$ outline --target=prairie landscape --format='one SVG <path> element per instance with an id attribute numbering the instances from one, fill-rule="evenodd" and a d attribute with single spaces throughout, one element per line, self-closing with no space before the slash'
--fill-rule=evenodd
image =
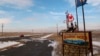
<path id="1" fill-rule="evenodd" d="M 40 38 L 41 39 L 41 37 L 50 34 L 50 33 L 35 33 L 33 34 L 33 33 L 28 33 L 28 32 L 20 32 L 19 34 L 18 32 L 12 32 L 11 34 L 9 31 L 8 33 L 4 33 L 4 35 L 3 35 L 4 37 L 8 37 L 8 36 L 18 36 L 19 39 L 20 34 L 24 34 L 24 35 L 30 35 L 31 37 L 26 38 L 27 40 L 24 40 L 24 38 L 23 39 L 22 38 L 17 40 L 13 40 L 13 41 L 22 42 L 23 46 L 21 46 L 16 49 L 15 47 L 15 50 L 17 50 L 15 51 L 16 53 L 15 54 L 12 54 L 13 52 L 8 52 L 10 51 L 13 50 L 12 47 L 11 48 L 8 48 L 9 51 L 6 50 L 5 51 L 0 51 L 0 55 L 4 55 L 3 53 L 7 53 L 5 55 L 7 55 L 10 56 L 10 54 L 8 54 L 8 53 L 11 53 L 11 54 L 14 55 L 16 54 L 19 53 L 18 51 L 20 51 L 20 49 L 22 49 L 22 51 L 25 50 L 26 47 L 24 47 L 24 45 L 26 45 L 28 49 L 29 48 L 28 46 L 30 46 L 30 48 L 32 48 L 33 50 L 28 51 L 30 53 L 30 56 L 33 55 L 34 53 L 35 55 L 40 56 L 36 54 L 35 53 L 37 53 L 37 51 L 34 51 L 34 48 L 36 48 L 34 45 L 31 46 L 32 43 L 34 43 L 36 45 L 39 44 L 38 41 L 40 41 L 40 40 L 37 40 L 37 37 L 38 39 Z M 54 50 L 55 52 L 54 52 L 55 54 L 54 54 L 55 56 L 62 56 L 63 55 L 62 36 L 59 35 L 57 35 L 57 33 L 52 33 L 53 35 L 49 36 L 48 38 L 46 38 L 46 40 L 44 40 L 44 42 L 43 42 L 44 44 L 41 45 L 45 45 L 46 43 L 49 43 L 48 41 L 56 41 L 57 42 L 57 44 L 55 44 L 56 45 L 56 48 L 54 48 Z M 99 31 L 92 31 L 92 39 L 94 41 L 100 42 L 100 32 Z M 99 45 L 93 45 L 94 47 L 97 47 L 93 49 L 94 50 L 94 56 L 99 56 L 100 55 L 100 49 L 98 49 L 100 47 Z M 37 49 L 41 47 L 44 50 L 44 47 L 38 46 Z M 24 56 L 24 53 L 26 53 L 26 51 L 25 52 L 23 52 L 22 56 Z M 50 53 L 52 52 L 49 52 L 48 55 L 52 56 Z M 52 49 L 49 50 L 47 47 L 47 51 L 53 50 Z M 31 51 L 34 51 L 32 54 Z M 38 42 L 34 42 L 34 40 Z M 28 53 L 26 56 L 29 55 Z M 34 47 L 33 49 L 32 46 Z M 36 38 L 35 40 L 34 38 Z M 31 42 L 33 40 L 33 42 Z M 45 42 L 45 41 L 47 41 L 47 42 Z M 28 42 L 25 42 L 28 41 Z M 71 50 L 74 51 L 74 50 Z M 44 55 L 44 54 L 41 54 Z M 27 43 L 25 44 L 25 43 Z M 41 51 L 40 52 L 41 53 Z M 44 52 L 45 53 L 45 51 Z M 74 53 L 76 53 L 74 52 Z M 19 56 L 21 56 L 19 55 Z M 2 36 L 1 36 L 2 37 Z M 14 38 L 14 37 L 13 37 Z M 45 38 L 45 37 L 44 37 Z M 24 44 L 23 43 L 24 43 Z M 94 43 L 93 43 L 94 44 Z M 17 44 L 18 45 L 18 44 Z M 14 48 L 14 47 L 13 47 Z M 71 55 L 70 56 L 71 56 Z M 77 55 L 76 56 L 77 56 Z"/>

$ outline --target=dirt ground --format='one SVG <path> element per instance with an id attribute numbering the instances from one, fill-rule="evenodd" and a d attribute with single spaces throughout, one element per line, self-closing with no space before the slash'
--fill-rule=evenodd
<path id="1" fill-rule="evenodd" d="M 14 36 L 20 36 L 21 34 L 25 35 L 38 36 L 45 35 L 49 33 L 38 33 L 26 32 L 3 32 L 3 35 L 0 31 L 0 35 L 1 37 Z"/>

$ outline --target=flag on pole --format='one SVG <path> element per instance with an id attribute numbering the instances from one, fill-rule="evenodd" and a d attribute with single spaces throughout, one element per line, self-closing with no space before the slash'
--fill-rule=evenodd
<path id="1" fill-rule="evenodd" d="M 87 0 L 76 0 L 76 7 L 77 7 L 87 4 L 87 2 L 86 4 Z"/>
<path id="2" fill-rule="evenodd" d="M 73 15 L 68 13 L 66 16 L 66 18 L 68 22 L 72 22 L 74 19 Z"/>

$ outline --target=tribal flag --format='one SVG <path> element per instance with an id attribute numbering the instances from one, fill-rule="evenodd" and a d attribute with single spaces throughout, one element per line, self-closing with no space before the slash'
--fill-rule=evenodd
<path id="1" fill-rule="evenodd" d="M 68 13 L 66 16 L 66 18 L 68 22 L 72 22 L 74 19 L 73 15 Z"/>
<path id="2" fill-rule="evenodd" d="M 76 0 L 76 7 L 77 7 L 87 4 L 87 2 L 86 4 L 87 0 Z"/>

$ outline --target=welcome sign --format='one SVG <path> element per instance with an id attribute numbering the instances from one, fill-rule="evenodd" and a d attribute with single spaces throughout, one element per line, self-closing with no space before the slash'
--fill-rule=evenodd
<path id="1" fill-rule="evenodd" d="M 74 55 L 74 56 L 79 56 L 79 55 L 82 56 L 83 54 L 85 54 L 89 52 L 91 53 L 91 55 L 93 56 L 93 45 L 92 45 L 92 35 L 90 31 L 86 31 L 84 35 L 84 31 L 79 31 L 79 32 L 63 32 L 63 34 L 62 34 L 62 41 L 63 41 L 62 43 L 63 43 L 62 47 L 63 47 L 63 56 L 69 55 L 68 56 L 72 55 L 73 56 Z M 74 51 L 74 54 L 73 54 Z M 86 36 L 85 36 L 86 35 Z M 73 55 L 72 54 L 73 54 Z"/>
<path id="2" fill-rule="evenodd" d="M 86 36 L 84 36 L 84 32 L 65 32 L 67 33 L 63 33 L 63 39 L 64 43 L 70 44 L 81 45 L 88 45 L 89 47 L 91 40 L 91 32 L 86 32 L 86 35 L 85 33 Z"/>

